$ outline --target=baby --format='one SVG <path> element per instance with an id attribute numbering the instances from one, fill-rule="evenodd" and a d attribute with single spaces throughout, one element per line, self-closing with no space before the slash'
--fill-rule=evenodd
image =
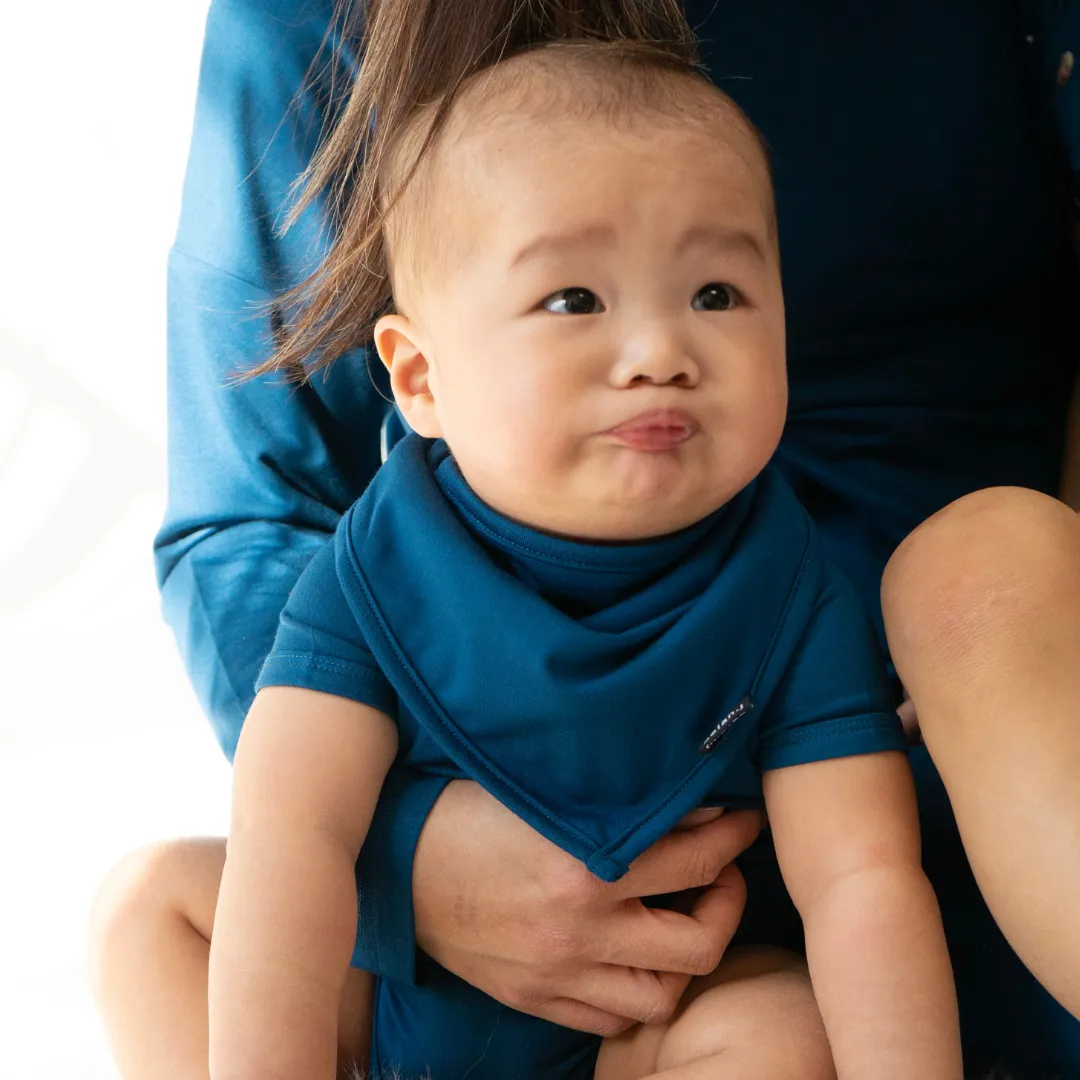
<path id="1" fill-rule="evenodd" d="M 806 515 L 769 463 L 787 411 L 784 319 L 771 182 L 760 139 L 739 109 L 698 72 L 677 3 L 609 3 L 591 26 L 552 3 L 382 4 L 375 9 L 350 114 L 372 133 L 344 198 L 340 231 L 298 324 L 271 365 L 292 373 L 306 356 L 324 367 L 370 323 L 400 411 L 411 429 L 293 590 L 236 753 L 233 818 L 210 955 L 210 1069 L 213 1080 L 333 1078 L 338 1008 L 356 927 L 355 863 L 387 772 L 401 767 L 476 780 L 542 834 L 608 881 L 694 810 L 765 805 L 783 877 L 804 921 L 812 993 L 800 960 L 774 948 L 731 949 L 715 973 L 692 984 L 673 1020 L 605 1041 L 507 1009 L 432 963 L 417 987 L 378 981 L 371 1072 L 446 1080 L 698 1078 L 959 1080 L 962 1074 L 954 990 L 936 903 L 921 868 L 913 784 L 873 636 L 852 589 L 823 561 Z"/>

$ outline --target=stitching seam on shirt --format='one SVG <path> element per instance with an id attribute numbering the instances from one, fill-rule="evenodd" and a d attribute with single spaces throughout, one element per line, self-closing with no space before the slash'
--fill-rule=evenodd
<path id="1" fill-rule="evenodd" d="M 729 740 L 724 740 L 715 750 L 700 760 L 674 789 L 644 818 L 598 852 L 603 856 L 613 857 L 658 816 L 695 780 L 699 772 L 710 764 L 722 762 L 725 769 L 730 763 L 727 756 L 718 752 Z M 748 737 L 749 726 L 745 731 L 738 729 L 743 741 Z"/>
<path id="2" fill-rule="evenodd" d="M 335 669 L 346 671 L 379 672 L 378 665 L 374 662 L 370 665 L 323 657 L 307 653 L 279 652 L 271 655 L 267 660 L 271 663 L 278 660 L 302 661 L 314 667 L 329 670 Z"/>
<path id="3" fill-rule="evenodd" d="M 762 736 L 760 746 L 763 751 L 769 748 L 811 741 L 826 739 L 839 732 L 871 730 L 877 728 L 890 729 L 894 726 L 888 713 L 868 714 L 863 717 L 824 722 L 818 722 L 798 730 L 778 733 L 769 737 Z"/>
<path id="4" fill-rule="evenodd" d="M 176 255 L 183 259 L 235 281 L 264 294 L 268 297 L 275 297 L 279 294 L 263 285 L 258 284 L 208 261 L 192 254 L 174 245 L 170 250 L 170 255 Z"/>
<path id="5" fill-rule="evenodd" d="M 768 646 L 764 657 L 751 683 L 750 696 L 755 702 L 758 709 L 757 690 L 767 670 L 784 627 L 792 612 L 795 601 L 810 565 L 813 552 L 813 535 L 808 525 L 808 517 L 804 509 L 802 519 L 806 533 L 806 538 L 802 560 L 788 595 L 783 612 Z M 698 772 L 712 760 L 725 760 L 721 754 L 713 753 L 697 764 L 678 786 L 641 821 L 603 849 L 601 854 L 612 856 L 628 843 L 639 831 L 667 808 L 695 778 Z M 741 733 L 744 729 L 740 727 L 735 729 Z M 767 701 L 762 703 L 762 707 L 767 706 Z"/>
<path id="6" fill-rule="evenodd" d="M 767 648 L 766 653 L 752 683 L 750 693 L 755 702 L 757 698 L 756 691 L 769 667 L 778 642 L 793 610 L 795 601 L 810 566 L 813 553 L 813 543 L 812 534 L 807 526 L 808 519 L 803 511 L 806 540 L 802 562 L 794 580 L 786 602 L 785 607 L 773 636 Z"/>

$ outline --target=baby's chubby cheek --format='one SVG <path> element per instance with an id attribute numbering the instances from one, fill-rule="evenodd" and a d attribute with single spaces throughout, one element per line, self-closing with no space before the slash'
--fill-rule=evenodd
<path id="1" fill-rule="evenodd" d="M 444 435 L 467 480 L 480 497 L 501 512 L 525 521 L 545 496 L 557 491 L 562 499 L 568 495 L 567 482 L 574 471 L 581 444 L 559 411 L 531 396 L 520 384 L 512 392 L 492 393 L 493 385 L 447 412 Z"/>
<path id="2" fill-rule="evenodd" d="M 533 372 L 527 364 L 509 365 L 490 381 L 485 394 L 484 410 L 489 417 L 487 431 L 493 444 L 497 445 L 503 461 L 513 460 L 520 467 L 541 472 L 564 467 L 571 463 L 588 433 L 582 430 L 582 405 L 580 392 L 574 393 L 569 386 L 553 378 L 551 372 Z"/>
<path id="3" fill-rule="evenodd" d="M 746 381 L 740 393 L 728 402 L 723 421 L 724 440 L 728 445 L 728 453 L 737 448 L 737 456 L 745 457 L 747 467 L 760 469 L 772 455 L 780 441 L 786 418 L 788 399 L 786 378 L 782 366 L 772 373 L 762 364 L 763 371 Z"/>

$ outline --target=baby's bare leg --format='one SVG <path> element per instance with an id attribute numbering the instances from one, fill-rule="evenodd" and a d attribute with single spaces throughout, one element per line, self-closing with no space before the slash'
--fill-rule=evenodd
<path id="1" fill-rule="evenodd" d="M 112 871 L 100 889 L 91 916 L 90 949 L 90 977 L 112 1050 L 124 1080 L 208 1080 L 208 1029 L 207 984 L 210 940 L 225 854 L 224 839 L 174 841 L 132 853 Z M 343 1069 L 354 1061 L 365 1063 L 370 1037 L 372 977 L 350 969 L 342 1006 L 339 1034 L 339 1059 Z"/>
<path id="2" fill-rule="evenodd" d="M 594 1076 L 596 1080 L 836 1080 L 831 1055 L 804 961 L 785 950 L 768 947 L 734 949 L 713 974 L 692 982 L 672 1019 L 665 1024 L 641 1026 L 603 1043 Z"/>

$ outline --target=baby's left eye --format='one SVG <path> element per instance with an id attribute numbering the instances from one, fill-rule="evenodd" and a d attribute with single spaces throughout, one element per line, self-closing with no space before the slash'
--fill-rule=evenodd
<path id="1" fill-rule="evenodd" d="M 738 294 L 732 286 L 719 283 L 709 283 L 701 288 L 695 295 L 692 302 L 693 310 L 704 311 L 727 311 L 737 306 L 739 301 Z"/>

